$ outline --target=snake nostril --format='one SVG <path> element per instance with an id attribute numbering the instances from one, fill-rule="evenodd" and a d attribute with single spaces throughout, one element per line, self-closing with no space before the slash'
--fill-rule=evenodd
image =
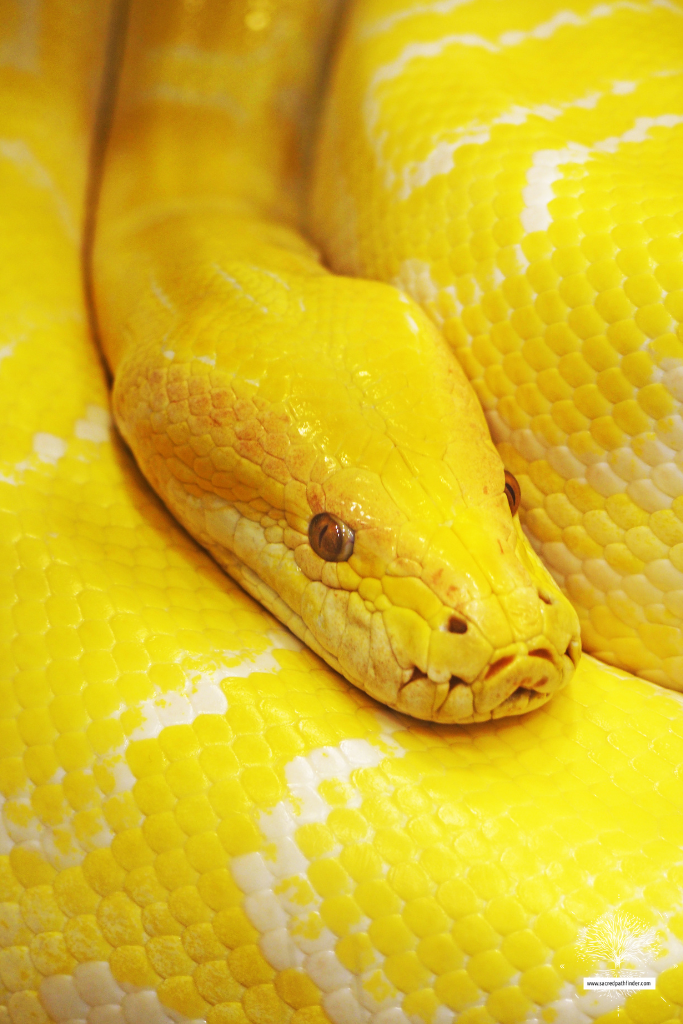
<path id="1" fill-rule="evenodd" d="M 551 596 L 545 591 L 539 590 L 538 593 L 540 600 L 547 605 L 553 605 L 555 602 Z"/>
<path id="2" fill-rule="evenodd" d="M 449 618 L 448 625 L 448 631 L 452 633 L 463 634 L 467 632 L 468 627 L 468 623 L 454 615 Z"/>
<path id="3" fill-rule="evenodd" d="M 510 655 L 502 658 L 490 665 L 485 678 L 488 679 L 497 674 L 513 662 L 515 659 L 515 655 Z"/>

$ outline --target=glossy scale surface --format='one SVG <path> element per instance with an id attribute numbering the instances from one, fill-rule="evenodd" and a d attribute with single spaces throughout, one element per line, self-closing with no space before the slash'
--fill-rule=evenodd
<path id="1" fill-rule="evenodd" d="M 3 29 L 2 116 L 0 163 L 5 230 L 0 236 L 5 280 L 0 375 L 4 427 L 0 441 L 1 634 L 3 649 L 0 704 L 0 1020 L 5 1024 L 85 1021 L 89 1024 L 247 1024 L 362 1024 L 535 1022 L 660 1024 L 679 1019 L 683 1007 L 681 833 L 683 721 L 679 696 L 586 658 L 562 693 L 531 714 L 463 727 L 422 723 L 386 710 L 329 668 L 232 583 L 172 519 L 141 478 L 109 421 L 107 381 L 85 324 L 78 248 L 96 77 L 105 30 L 103 8 L 50 2 L 32 22 L 32 6 L 12 8 Z M 634 941 L 640 970 L 657 976 L 658 991 L 599 997 L 582 989 L 583 976 L 614 964 L 614 935 L 621 923 Z M 265 5 L 240 9 L 253 25 L 268 24 Z"/>

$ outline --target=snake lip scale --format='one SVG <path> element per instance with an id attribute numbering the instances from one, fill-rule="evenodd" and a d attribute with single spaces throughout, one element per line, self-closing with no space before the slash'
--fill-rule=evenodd
<path id="1" fill-rule="evenodd" d="M 493 710 L 495 716 L 526 712 L 544 703 L 555 691 L 554 680 L 551 681 L 551 671 L 547 672 L 537 680 L 531 681 L 531 673 L 525 674 L 525 669 L 516 664 L 516 656 L 508 654 L 493 661 L 486 669 L 484 679 L 488 681 L 508 669 L 517 685 L 513 691 L 499 701 Z M 438 721 L 441 708 L 456 687 L 466 685 L 465 680 L 458 676 L 452 674 L 441 696 L 441 704 L 434 703 L 431 719 Z M 557 670 L 555 663 L 556 659 L 547 648 L 539 648 L 528 653 L 529 658 L 538 658 L 546 660 L 552 668 L 552 676 Z M 414 666 L 409 678 L 402 686 L 406 686 L 418 680 L 425 684 L 430 677 Z M 564 655 L 575 664 L 568 648 Z M 432 684 L 438 681 L 431 679 Z"/>

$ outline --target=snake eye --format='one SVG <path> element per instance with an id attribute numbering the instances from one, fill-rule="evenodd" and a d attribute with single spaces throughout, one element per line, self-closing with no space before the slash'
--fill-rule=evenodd
<path id="1" fill-rule="evenodd" d="M 511 513 L 514 517 L 518 509 L 521 501 L 521 489 L 516 477 L 511 473 L 505 470 L 505 492 L 510 508 Z"/>
<path id="2" fill-rule="evenodd" d="M 326 561 L 340 562 L 348 560 L 353 552 L 354 538 L 354 533 L 343 521 L 330 513 L 324 512 L 314 516 L 309 524 L 308 533 L 309 541 L 314 552 Z"/>

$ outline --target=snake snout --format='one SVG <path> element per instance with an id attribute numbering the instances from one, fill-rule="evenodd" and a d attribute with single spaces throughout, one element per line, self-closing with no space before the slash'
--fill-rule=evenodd
<path id="1" fill-rule="evenodd" d="M 435 530 L 427 552 L 416 552 L 410 561 L 390 563 L 382 580 L 383 620 L 395 667 L 390 684 L 394 692 L 385 702 L 411 716 L 446 723 L 470 723 L 522 713 L 542 705 L 569 681 L 578 661 L 580 648 L 578 619 L 571 606 L 525 545 L 521 531 L 513 531 L 493 511 L 465 509 L 453 527 Z M 418 565 L 422 555 L 421 580 L 398 574 Z M 413 554 L 401 536 L 401 548 Z M 381 691 L 373 684 L 373 696 Z"/>
<path id="2" fill-rule="evenodd" d="M 495 652 L 474 681 L 469 682 L 453 672 L 448 679 L 433 679 L 431 669 L 426 673 L 415 667 L 409 679 L 401 688 L 397 708 L 407 713 L 415 715 L 418 704 L 424 705 L 426 691 L 430 690 L 432 699 L 431 718 L 435 721 L 450 723 L 476 722 L 524 713 L 542 705 L 558 690 L 562 688 L 571 676 L 580 653 L 580 643 L 572 640 L 565 654 L 560 654 L 548 644 L 542 642 L 535 646 L 518 643 L 511 649 Z"/>

